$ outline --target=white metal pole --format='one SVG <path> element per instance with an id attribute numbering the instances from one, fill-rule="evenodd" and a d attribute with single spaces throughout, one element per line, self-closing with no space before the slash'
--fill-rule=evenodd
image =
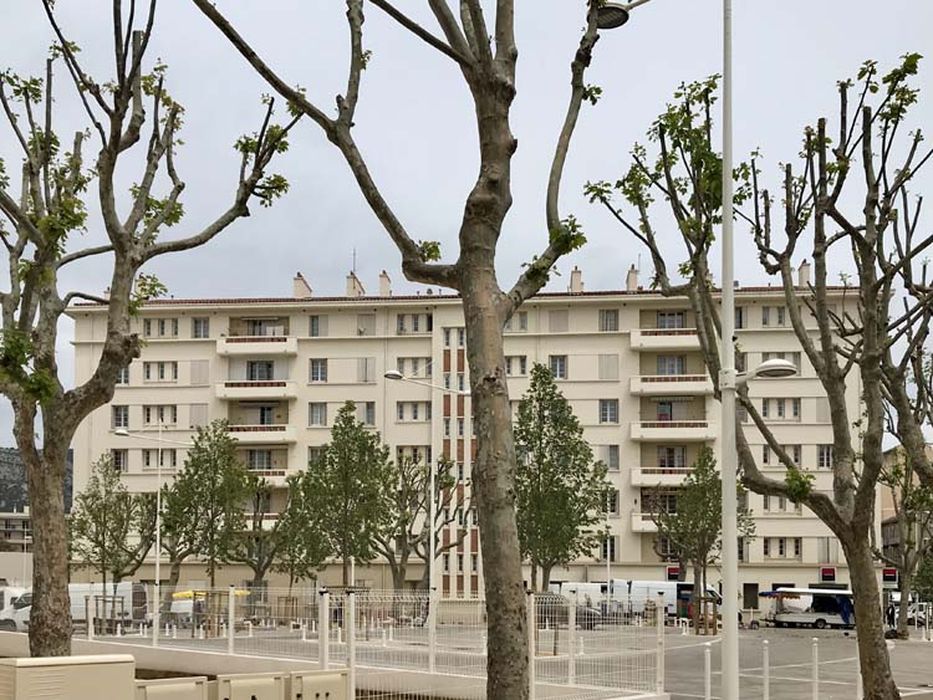
<path id="1" fill-rule="evenodd" d="M 356 596 L 355 591 L 348 591 L 345 622 L 347 633 L 347 656 L 348 678 L 349 690 L 348 694 L 349 698 L 356 698 L 356 679 L 355 675 L 356 667 Z"/>
<path id="2" fill-rule="evenodd" d="M 162 439 L 163 423 L 160 417 L 158 426 L 157 473 L 156 496 L 156 521 L 155 544 L 155 575 L 153 619 L 152 646 L 159 646 L 161 604 L 161 583 L 160 572 L 161 550 L 161 496 L 162 476 L 161 472 L 162 458 Z"/>
<path id="3" fill-rule="evenodd" d="M 330 636 L 329 623 L 330 619 L 329 600 L 329 592 L 325 589 L 320 592 L 318 636 L 319 644 L 319 661 L 321 670 L 328 670 L 329 666 L 329 652 Z"/>
<path id="4" fill-rule="evenodd" d="M 711 677 L 712 673 L 711 664 L 711 643 L 707 641 L 704 645 L 704 700 L 711 700 L 712 696 L 711 689 Z"/>
<path id="5" fill-rule="evenodd" d="M 606 591 L 607 597 L 606 614 L 608 614 L 611 600 L 611 560 L 610 555 L 611 551 L 610 544 L 611 535 L 610 512 L 610 497 L 607 492 L 606 507 L 606 521 L 607 529 L 606 552 Z M 545 586 L 549 583 L 544 582 Z"/>
<path id="6" fill-rule="evenodd" d="M 435 465 L 428 461 L 427 465 L 429 472 L 429 523 L 428 530 L 429 546 L 428 579 L 429 583 L 428 598 L 428 648 L 429 653 L 428 658 L 429 672 L 434 674 L 436 667 L 437 625 L 437 609 L 439 598 L 439 593 L 435 584 L 435 559 L 436 555 L 435 528 L 436 507 L 435 486 L 435 478 L 436 470 Z"/>
<path id="7" fill-rule="evenodd" d="M 574 685 L 575 681 L 576 652 L 576 605 L 575 601 L 571 600 L 566 603 L 568 607 L 568 637 L 567 644 L 568 674 L 567 681 L 568 685 Z"/>
<path id="8" fill-rule="evenodd" d="M 665 632 L 664 628 L 666 613 L 663 592 L 659 592 L 658 596 L 656 612 L 656 653 L 657 657 L 656 672 L 656 692 L 659 696 L 664 694 L 665 674 L 665 641 L 664 636 Z"/>
<path id="9" fill-rule="evenodd" d="M 536 623 L 535 614 L 535 597 L 533 592 L 529 591 L 527 598 L 527 628 L 528 628 L 529 688 L 528 696 L 529 700 L 535 700 L 536 671 L 535 666 L 536 653 L 535 640 Z"/>
<path id="10" fill-rule="evenodd" d="M 812 700 L 819 700 L 819 663 L 818 638 L 814 637 L 812 640 Z"/>
<path id="11" fill-rule="evenodd" d="M 770 670 L 769 647 L 769 640 L 763 640 L 762 663 L 763 700 L 769 700 L 770 696 Z"/>
<path id="12" fill-rule="evenodd" d="M 733 335 L 735 320 L 733 242 L 733 228 L 732 59 L 732 0 L 723 0 L 723 51 L 722 198 L 722 330 L 720 383 L 721 399 L 722 540 L 723 624 L 722 655 L 722 697 L 726 700 L 739 700 L 738 615 L 737 491 L 736 404 L 736 373 Z"/>
<path id="13" fill-rule="evenodd" d="M 234 654 L 235 628 L 235 586 L 231 584 L 228 590 L 227 638 L 227 653 L 231 655 Z"/>

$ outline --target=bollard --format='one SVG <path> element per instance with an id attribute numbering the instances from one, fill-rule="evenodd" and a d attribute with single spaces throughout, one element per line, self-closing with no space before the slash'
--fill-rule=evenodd
<path id="1" fill-rule="evenodd" d="M 201 624 L 198 628 L 198 639 L 202 640 L 205 639 L 205 628 L 203 624 Z"/>
<path id="2" fill-rule="evenodd" d="M 347 598 L 346 612 L 347 618 L 347 656 L 348 678 L 348 695 L 351 699 L 356 697 L 356 679 L 355 675 L 356 667 L 356 600 L 354 591 L 349 591 Z"/>
<path id="3" fill-rule="evenodd" d="M 762 659 L 762 672 L 763 694 L 763 700 L 769 700 L 770 692 L 770 675 L 769 652 L 769 640 L 763 640 Z"/>
<path id="4" fill-rule="evenodd" d="M 306 642 L 308 641 L 307 634 L 307 630 L 306 625 L 302 624 L 300 629 L 301 633 L 301 640 L 302 642 Z"/>
<path id="5" fill-rule="evenodd" d="M 577 641 L 578 641 L 578 645 L 577 655 L 580 656 L 584 656 L 584 639 L 580 636 Z"/>
<path id="6" fill-rule="evenodd" d="M 317 631 L 317 623 L 314 619 L 311 622 L 311 629 L 312 633 L 316 633 Z"/>
<path id="7" fill-rule="evenodd" d="M 394 631 L 394 625 L 389 624 L 391 625 L 388 628 L 388 635 L 389 641 L 394 641 L 393 637 Z"/>
<path id="8" fill-rule="evenodd" d="M 575 603 L 568 603 L 568 610 L 568 672 L 567 681 L 568 685 L 575 685 L 576 662 L 574 654 L 575 646 L 576 624 L 576 607 Z"/>
<path id="9" fill-rule="evenodd" d="M 704 645 L 704 696 L 705 700 L 711 700 L 712 696 L 711 687 L 712 689 L 711 678 L 712 674 L 711 663 L 711 643 L 707 641 Z"/>
<path id="10" fill-rule="evenodd" d="M 665 660 L 664 620 L 665 614 L 663 593 L 659 592 L 657 605 L 656 620 L 657 649 L 656 652 L 657 657 L 656 672 L 656 693 L 662 696 L 664 692 Z"/>
<path id="11" fill-rule="evenodd" d="M 814 637 L 812 640 L 812 700 L 819 700 L 819 669 L 818 638 Z"/>
<path id="12" fill-rule="evenodd" d="M 123 635 L 123 627 L 121 622 L 116 623 L 116 636 L 118 637 L 122 637 Z"/>
<path id="13" fill-rule="evenodd" d="M 319 621 L 319 660 L 321 670 L 329 670 L 330 637 L 329 627 L 330 617 L 330 601 L 328 589 L 324 588 L 320 592 Z"/>
<path id="14" fill-rule="evenodd" d="M 385 648 L 388 646 L 387 641 L 387 636 L 385 627 L 384 626 L 381 630 L 382 643 L 382 647 Z"/>
<path id="15" fill-rule="evenodd" d="M 85 595 L 85 610 L 86 628 L 87 638 L 90 642 L 94 640 L 94 619 L 90 611 L 90 597 Z"/>
<path id="16" fill-rule="evenodd" d="M 166 638 L 170 637 L 171 635 L 171 629 L 172 625 L 166 621 L 164 629 L 164 634 Z"/>
<path id="17" fill-rule="evenodd" d="M 529 680 L 528 699 L 535 700 L 536 672 L 536 668 L 535 629 L 536 625 L 535 614 L 535 598 L 534 593 L 529 591 L 527 597 L 527 607 L 526 611 L 527 621 L 528 645 L 528 653 L 529 657 L 528 666 L 528 676 Z"/>
<path id="18" fill-rule="evenodd" d="M 228 638 L 227 637 L 226 623 L 221 621 L 220 631 L 220 635 L 218 636 L 222 639 Z"/>
<path id="19" fill-rule="evenodd" d="M 173 640 L 177 639 L 178 628 L 177 624 L 173 624 L 172 627 L 172 635 L 171 635 Z"/>
<path id="20" fill-rule="evenodd" d="M 253 626 L 252 621 L 248 620 L 245 622 L 247 629 L 247 638 L 252 638 L 253 636 Z"/>
<path id="21" fill-rule="evenodd" d="M 484 632 L 482 635 L 481 633 L 482 655 L 485 657 L 488 653 L 488 647 L 487 636 Z"/>
<path id="22" fill-rule="evenodd" d="M 338 626 L 336 629 L 336 643 L 338 644 L 342 644 L 342 627 Z"/>
<path id="23" fill-rule="evenodd" d="M 688 620 L 685 618 L 680 618 L 679 621 L 681 628 L 681 636 L 688 636 Z"/>

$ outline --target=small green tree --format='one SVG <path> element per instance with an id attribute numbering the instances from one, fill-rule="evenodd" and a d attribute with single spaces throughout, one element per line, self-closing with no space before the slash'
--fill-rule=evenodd
<path id="1" fill-rule="evenodd" d="M 215 587 L 217 569 L 229 560 L 238 537 L 245 527 L 244 503 L 248 495 L 248 473 L 236 454 L 236 440 L 229 436 L 226 420 L 216 420 L 206 427 L 199 428 L 192 448 L 188 454 L 182 476 L 176 482 L 174 487 L 180 491 L 177 496 L 183 514 L 190 516 L 193 529 L 190 533 L 192 553 L 204 560 L 211 588 Z"/>
<path id="2" fill-rule="evenodd" d="M 878 480 L 880 485 L 890 490 L 896 521 L 895 526 L 898 536 L 898 545 L 896 549 L 886 552 L 875 547 L 876 556 L 887 564 L 896 568 L 901 592 L 896 625 L 898 638 L 909 639 L 908 619 L 910 595 L 914 587 L 914 579 L 920 565 L 933 549 L 933 490 L 933 486 L 922 483 L 906 457 L 904 447 L 898 447 L 882 467 Z"/>
<path id="3" fill-rule="evenodd" d="M 914 580 L 913 589 L 921 601 L 933 601 L 933 552 L 927 551 L 924 557 L 919 563 Z"/>
<path id="4" fill-rule="evenodd" d="M 661 507 L 660 500 L 656 497 L 647 505 L 652 518 L 658 529 L 658 543 L 662 537 L 668 541 L 670 551 L 679 561 L 689 564 L 693 571 L 693 620 L 695 630 L 699 631 L 699 596 L 706 591 L 708 567 L 718 561 L 723 546 L 721 534 L 721 513 L 722 495 L 721 480 L 711 448 L 704 445 L 677 495 L 676 508 Z M 738 515 L 738 530 L 741 537 L 754 535 L 754 523 L 748 510 L 740 507 Z M 727 546 L 738 546 L 737 542 Z"/>
<path id="5" fill-rule="evenodd" d="M 278 527 L 281 541 L 272 570 L 289 576 L 289 598 L 296 582 L 315 578 L 317 572 L 334 552 L 324 525 L 322 514 L 315 506 L 314 487 L 314 479 L 310 477 L 308 470 L 288 476 L 288 501 L 280 516 Z"/>
<path id="6" fill-rule="evenodd" d="M 114 468 L 111 457 L 105 454 L 95 462 L 86 488 L 76 496 L 70 523 L 70 533 L 74 557 L 101 574 L 103 588 L 105 589 L 109 573 L 114 586 L 122 579 L 135 573 L 152 547 L 154 536 L 155 509 L 152 494 L 130 494 L 122 481 L 120 471 Z"/>
<path id="7" fill-rule="evenodd" d="M 387 448 L 381 444 L 378 432 L 367 430 L 363 423 L 357 420 L 355 404 L 348 400 L 340 409 L 331 432 L 331 441 L 323 447 L 320 459 L 308 467 L 308 492 L 311 497 L 311 506 L 322 518 L 323 528 L 337 555 L 342 559 L 343 585 L 350 585 L 350 560 L 366 562 L 375 558 L 375 539 L 387 526 L 389 510 L 387 503 L 392 488 L 390 463 Z"/>
<path id="8" fill-rule="evenodd" d="M 277 517 L 270 526 L 266 526 L 267 515 L 271 514 L 272 484 L 262 477 L 254 474 L 248 474 L 246 481 L 246 501 L 250 506 L 250 511 L 246 516 L 245 528 L 235 535 L 228 557 L 228 562 L 245 564 L 253 573 L 252 589 L 257 592 L 261 587 L 266 575 L 275 563 L 278 552 L 283 543 L 282 520 Z"/>
<path id="9" fill-rule="evenodd" d="M 583 437 L 583 431 L 568 402 L 558 389 L 549 369 L 536 363 L 532 369 L 529 390 L 520 401 L 515 436 L 518 464 L 515 477 L 518 531 L 522 554 L 533 564 L 532 589 L 537 587 L 535 571 L 540 569 L 542 589 L 547 587 L 552 568 L 592 551 L 598 544 L 601 532 L 599 527 L 609 487 L 604 463 L 594 460 L 591 447 Z"/>

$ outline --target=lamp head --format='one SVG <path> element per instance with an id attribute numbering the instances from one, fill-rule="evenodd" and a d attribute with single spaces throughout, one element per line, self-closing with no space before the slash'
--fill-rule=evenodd
<path id="1" fill-rule="evenodd" d="M 127 429 L 123 428 L 119 428 L 114 430 L 114 434 L 121 437 L 129 437 L 130 435 L 129 431 Z"/>
<path id="2" fill-rule="evenodd" d="M 400 372 L 396 370 L 389 370 L 384 373 L 384 378 L 395 381 L 399 381 L 404 379 L 404 375 Z"/>
<path id="3" fill-rule="evenodd" d="M 624 6 L 618 3 L 607 2 L 597 9 L 597 29 L 604 30 L 614 29 L 623 26 L 629 19 L 629 12 Z"/>
<path id="4" fill-rule="evenodd" d="M 753 374 L 757 378 L 785 378 L 795 376 L 797 373 L 796 365 L 788 360 L 776 358 L 764 361 L 756 368 Z"/>

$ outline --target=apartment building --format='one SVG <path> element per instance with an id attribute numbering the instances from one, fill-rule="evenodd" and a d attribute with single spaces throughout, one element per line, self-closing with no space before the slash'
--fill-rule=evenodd
<path id="1" fill-rule="evenodd" d="M 142 356 L 123 373 L 111 404 L 95 411 L 81 426 L 74 442 L 76 491 L 87 481 L 89 465 L 103 453 L 111 453 L 131 491 L 156 488 L 156 464 L 161 455 L 164 481 L 185 461 L 185 446 L 196 428 L 218 418 L 228 419 L 246 465 L 280 486 L 326 442 L 337 410 L 348 398 L 356 402 L 360 419 L 380 432 L 394 453 L 429 461 L 448 455 L 467 493 L 474 450 L 463 315 L 458 296 L 430 291 L 414 295 L 392 295 L 389 276 L 382 272 L 378 294 L 368 295 L 357 276 L 350 274 L 344 297 L 316 297 L 300 273 L 295 279 L 292 298 L 160 299 L 147 304 L 133 324 L 145 341 Z M 719 455 L 719 409 L 700 355 L 693 314 L 685 300 L 667 299 L 638 285 L 638 272 L 630 269 L 624 290 L 584 291 L 581 271 L 573 270 L 568 292 L 540 294 L 522 307 L 506 326 L 505 355 L 510 394 L 515 404 L 527 389 L 533 363 L 549 365 L 597 454 L 607 465 L 615 490 L 606 513 L 611 535 L 598 553 L 552 572 L 554 579 L 604 581 L 608 570 L 613 578 L 661 579 L 677 575 L 650 516 L 651 508 L 676 508 L 677 492 L 701 446 L 710 445 Z M 775 288 L 736 289 L 740 370 L 778 356 L 796 363 L 797 377 L 752 381 L 749 392 L 776 434 L 802 468 L 815 475 L 815 489 L 831 489 L 832 442 L 828 402 L 791 329 L 782 290 Z M 757 593 L 773 586 L 847 582 L 848 576 L 838 542 L 814 515 L 782 499 L 749 494 L 748 503 L 756 521 L 756 536 L 738 543 L 745 607 L 757 606 Z M 469 597 L 482 591 L 482 564 L 475 515 L 468 511 L 443 536 L 447 542 L 461 526 L 469 535 L 438 562 L 443 595 Z M 105 306 L 82 304 L 69 309 L 75 324 L 76 381 L 83 381 L 94 369 L 106 331 Z M 764 470 L 781 479 L 781 467 L 750 423 L 747 432 Z M 391 581 L 386 565 L 357 566 L 357 583 L 387 588 Z M 851 415 L 859 415 L 860 385 L 856 376 L 848 388 Z M 192 562 L 183 573 L 188 581 L 204 580 L 203 568 Z M 421 383 L 385 380 L 386 371 L 398 372 Z M 224 570 L 229 583 L 247 579 L 245 571 Z M 419 561 L 407 573 L 412 583 L 421 576 Z M 332 566 L 323 581 L 338 582 L 340 573 Z M 805 262 L 798 271 L 804 285 L 810 269 Z M 832 301 L 841 307 L 845 301 L 840 290 Z M 156 442 L 160 423 L 163 443 Z"/>

